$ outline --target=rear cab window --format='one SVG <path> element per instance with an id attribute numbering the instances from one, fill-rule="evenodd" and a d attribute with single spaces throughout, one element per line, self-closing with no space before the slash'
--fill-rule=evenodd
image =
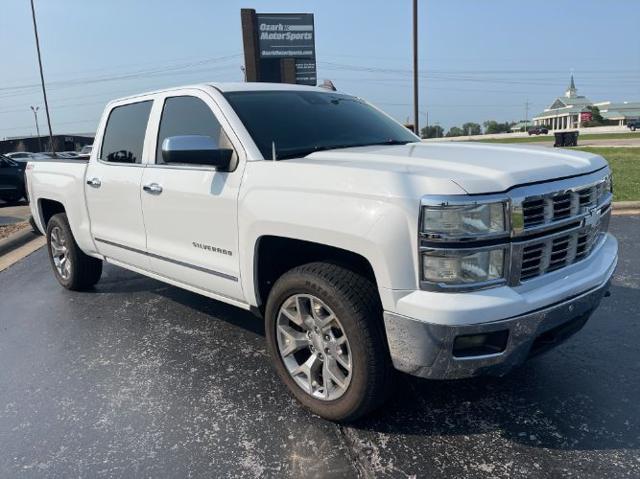
<path id="1" fill-rule="evenodd" d="M 140 102 L 117 106 L 111 110 L 105 129 L 101 149 L 100 158 L 103 162 L 125 164 L 138 164 L 142 162 L 143 149 L 146 131 L 153 100 L 148 100 Z"/>

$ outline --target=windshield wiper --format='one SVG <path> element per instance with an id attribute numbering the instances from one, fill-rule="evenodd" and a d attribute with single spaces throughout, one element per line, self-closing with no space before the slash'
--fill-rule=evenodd
<path id="1" fill-rule="evenodd" d="M 278 160 L 285 159 L 305 157 L 313 153 L 321 151 L 326 151 L 338 149 L 372 146 L 387 145 L 402 145 L 415 142 L 408 140 L 396 140 L 390 139 L 384 141 L 363 143 L 315 146 L 313 147 L 295 150 L 286 153 L 278 152 L 277 156 Z"/>
<path id="2" fill-rule="evenodd" d="M 370 143 L 366 145 L 361 145 L 363 146 L 384 145 L 405 145 L 411 143 L 417 143 L 417 141 L 407 140 L 395 140 L 389 139 L 391 140 L 381 141 L 383 142 Z"/>

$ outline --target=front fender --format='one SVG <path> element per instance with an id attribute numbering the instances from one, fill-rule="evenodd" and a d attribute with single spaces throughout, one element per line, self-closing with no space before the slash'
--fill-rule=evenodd
<path id="1" fill-rule="evenodd" d="M 239 223 L 241 262 L 240 266 L 244 292 L 249 303 L 258 306 L 258 293 L 255 280 L 256 246 L 262 236 L 274 236 L 302 240 L 340 248 L 358 254 L 369 261 L 381 292 L 394 289 L 415 289 L 417 283 L 416 260 L 416 225 L 418 213 L 418 202 L 404 200 L 386 201 L 369 197 L 346 197 L 322 192 L 307 192 L 304 196 L 304 201 L 300 201 L 300 195 L 294 190 L 261 190 L 249 194 L 243 198 Z M 392 306 L 392 297 L 382 298 L 383 306 Z"/>

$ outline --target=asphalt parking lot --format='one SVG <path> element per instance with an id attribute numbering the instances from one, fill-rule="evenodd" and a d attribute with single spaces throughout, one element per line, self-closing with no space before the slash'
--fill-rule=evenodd
<path id="1" fill-rule="evenodd" d="M 0 226 L 9 225 L 17 223 L 29 219 L 30 213 L 30 209 L 28 203 L 25 201 L 21 201 L 16 204 L 8 204 L 0 200 Z"/>
<path id="2" fill-rule="evenodd" d="M 298 407 L 277 380 L 267 360 L 261 323 L 248 313 L 109 265 L 94 292 L 71 293 L 57 286 L 43 248 L 0 273 L 0 477 L 438 477 L 640 477 L 640 297 L 640 216 L 613 217 L 611 229 L 621 242 L 621 256 L 611 293 L 582 332 L 560 347 L 535 359 L 503 379 L 484 378 L 454 382 L 432 382 L 401 376 L 394 399 L 376 414 L 350 426 L 340 426 L 310 415 Z"/>

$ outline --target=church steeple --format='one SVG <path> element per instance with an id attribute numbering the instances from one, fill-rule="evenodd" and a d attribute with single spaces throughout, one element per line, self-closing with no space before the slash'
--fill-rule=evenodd
<path id="1" fill-rule="evenodd" d="M 573 74 L 571 74 L 570 84 L 566 91 L 565 92 L 565 97 L 569 98 L 573 98 L 577 96 L 577 88 L 575 87 L 574 78 Z"/>

